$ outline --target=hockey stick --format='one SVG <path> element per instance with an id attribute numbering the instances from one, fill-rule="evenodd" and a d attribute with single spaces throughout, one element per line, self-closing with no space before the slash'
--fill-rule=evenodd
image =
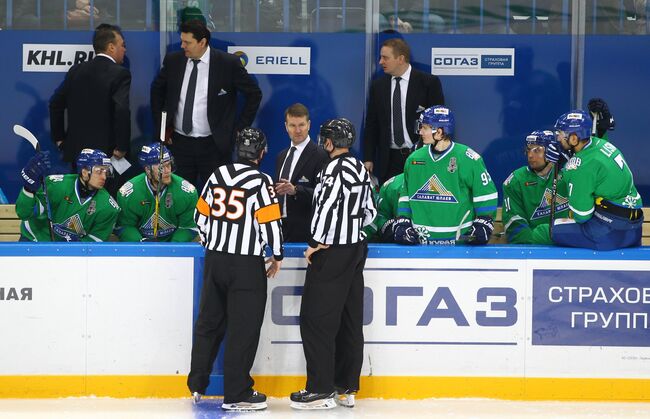
<path id="1" fill-rule="evenodd" d="M 40 145 L 36 137 L 26 128 L 20 125 L 16 124 L 12 127 L 15 134 L 23 138 L 29 142 L 37 152 L 40 152 Z M 51 241 L 55 241 L 52 218 L 51 213 L 51 209 L 47 192 L 47 187 L 45 178 L 43 176 L 43 189 L 45 200 L 48 223 Z"/>
<path id="2" fill-rule="evenodd" d="M 461 233 L 462 226 L 465 221 L 469 215 L 471 211 L 472 210 L 467 210 L 467 211 L 461 220 L 457 229 L 455 241 L 459 241 L 468 242 L 473 240 L 473 237 L 468 235 L 462 235 L 462 237 L 460 231 Z"/>
<path id="3" fill-rule="evenodd" d="M 555 218 L 555 208 L 557 192 L 558 171 L 558 163 L 553 163 L 553 177 L 552 190 L 551 201 L 549 230 L 549 234 L 552 241 L 552 231 Z"/>
<path id="4" fill-rule="evenodd" d="M 163 158 L 163 149 L 165 141 L 166 121 L 167 114 L 164 110 L 161 114 L 160 147 L 159 161 L 158 168 L 158 181 L 156 189 L 155 200 L 155 205 L 153 225 L 153 234 L 155 240 L 158 236 L 158 229 L 160 213 L 160 192 L 162 180 L 163 170 L 162 162 Z"/>

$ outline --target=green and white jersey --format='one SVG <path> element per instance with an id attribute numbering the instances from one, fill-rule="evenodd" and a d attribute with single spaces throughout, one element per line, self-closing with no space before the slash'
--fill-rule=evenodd
<path id="1" fill-rule="evenodd" d="M 74 174 L 66 175 L 52 175 L 45 178 L 50 205 L 54 232 L 56 241 L 106 241 L 112 232 L 120 210 L 116 201 L 103 189 L 97 191 L 89 197 L 82 198 L 79 193 L 78 175 Z M 43 188 L 35 194 L 22 190 L 16 201 L 16 212 L 21 220 L 21 235 L 33 241 L 50 241 L 50 237 Z"/>
<path id="2" fill-rule="evenodd" d="M 543 178 L 526 166 L 513 171 L 503 184 L 503 213 L 502 218 L 508 242 L 516 244 L 553 244 L 549 231 L 553 183 L 553 169 Z M 558 172 L 558 180 L 555 204 L 555 218 L 564 218 L 568 216 L 568 203 L 566 185 L 562 180 L 562 174 Z"/>
<path id="3" fill-rule="evenodd" d="M 159 199 L 158 241 L 187 242 L 192 241 L 198 232 L 193 216 L 198 198 L 196 188 L 190 183 L 179 176 L 172 174 L 172 182 L 162 190 Z M 155 216 L 155 193 L 144 172 L 124 184 L 120 189 L 117 196 L 118 202 L 122 210 L 118 219 L 116 232 L 122 241 L 139 242 L 143 237 L 149 239 L 153 238 L 153 228 Z"/>
<path id="4" fill-rule="evenodd" d="M 574 155 L 565 166 L 564 177 L 568 190 L 569 207 L 577 222 L 585 222 L 592 217 L 596 202 L 601 198 L 621 207 L 636 209 L 642 207 L 642 199 L 634 184 L 633 176 L 622 154 L 613 144 L 602 138 L 592 137 L 585 147 Z"/>
<path id="5" fill-rule="evenodd" d="M 381 187 L 378 196 L 376 199 L 376 206 L 378 211 L 377 215 L 371 224 L 364 228 L 364 230 L 369 237 L 372 238 L 381 233 L 381 229 L 387 221 L 397 217 L 397 209 L 399 198 L 404 176 L 402 174 L 398 174 L 385 181 Z"/>
<path id="6" fill-rule="evenodd" d="M 430 145 L 421 148 L 413 153 L 407 158 L 404 169 L 404 179 L 398 206 L 398 215 L 411 219 L 423 242 L 445 244 L 454 244 L 457 234 L 465 234 L 477 216 L 486 216 L 495 217 L 498 197 L 497 191 L 480 155 L 466 145 L 452 142 L 449 148 L 440 155 L 434 154 Z"/>

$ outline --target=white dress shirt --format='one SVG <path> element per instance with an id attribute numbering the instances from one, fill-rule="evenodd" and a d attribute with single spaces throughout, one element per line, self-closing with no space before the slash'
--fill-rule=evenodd
<path id="1" fill-rule="evenodd" d="M 405 73 L 400 76 L 402 80 L 400 81 L 401 97 L 402 129 L 404 133 L 404 144 L 400 147 L 395 144 L 394 140 L 394 129 L 391 116 L 391 142 L 390 148 L 394 149 L 405 148 L 405 147 L 412 148 L 413 146 L 413 142 L 410 137 L 409 133 L 413 128 L 407 129 L 406 124 L 406 118 L 405 114 L 406 108 L 406 100 L 411 70 L 411 65 L 409 65 Z M 391 114 L 392 116 L 392 99 L 396 84 L 396 77 L 391 77 L 391 97 L 390 101 L 391 105 Z"/>
<path id="2" fill-rule="evenodd" d="M 297 148 L 294 152 L 289 173 L 289 181 L 290 181 L 298 161 L 302 153 L 310 140 L 309 134 L 304 141 L 297 145 L 295 145 L 292 141 L 290 145 Z M 287 217 L 286 202 L 290 195 L 287 195 L 286 199 L 284 200 L 284 204 L 282 208 L 282 217 Z M 289 155 L 290 149 L 289 149 L 280 169 L 280 173 L 282 173 L 286 159 Z"/>
<path id="3" fill-rule="evenodd" d="M 181 91 L 177 110 L 174 121 L 175 131 L 182 135 L 192 137 L 206 137 L 211 135 L 211 130 L 209 125 L 207 111 L 208 89 L 208 85 L 210 61 L 210 47 L 208 47 L 197 65 L 197 81 L 192 116 L 192 130 L 188 135 L 182 131 L 183 121 L 183 115 L 190 75 L 194 66 L 192 60 L 188 58 L 183 79 Z"/>

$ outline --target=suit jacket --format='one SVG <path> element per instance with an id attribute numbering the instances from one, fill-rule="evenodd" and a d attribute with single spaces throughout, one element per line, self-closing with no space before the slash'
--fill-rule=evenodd
<path id="1" fill-rule="evenodd" d="M 296 195 L 286 195 L 287 217 L 282 219 L 283 234 L 285 242 L 307 242 L 310 232 L 313 193 L 317 182 L 317 176 L 329 159 L 327 153 L 310 140 L 299 158 L 290 179 L 291 183 L 296 185 Z M 290 147 L 287 147 L 279 153 L 276 159 L 276 168 L 275 179 L 279 181 L 281 169 Z"/>
<path id="2" fill-rule="evenodd" d="M 210 47 L 210 63 L 209 67 L 207 117 L 212 135 L 220 154 L 230 159 L 234 145 L 235 131 L 251 125 L 254 119 L 262 98 L 261 90 L 242 65 L 240 59 L 236 56 Z M 154 128 L 156 134 L 155 138 L 159 138 L 161 111 L 167 111 L 167 127 L 173 124 L 178 107 L 185 70 L 188 60 L 183 51 L 177 51 L 166 54 L 162 67 L 151 88 L 151 106 L 155 123 Z M 245 103 L 237 121 L 236 119 L 237 97 L 239 91 L 245 96 Z"/>
<path id="3" fill-rule="evenodd" d="M 370 88 L 368 109 L 366 116 L 364 138 L 364 161 L 371 161 L 375 162 L 374 174 L 379 177 L 380 181 L 385 181 L 388 168 L 389 154 L 391 139 L 391 124 L 392 120 L 391 107 L 392 98 L 391 93 L 391 82 L 392 76 L 385 74 L 379 78 L 373 81 Z M 414 131 L 415 123 L 418 116 L 417 112 L 435 105 L 444 105 L 444 97 L 442 87 L 438 77 L 415 69 L 411 66 L 411 73 L 409 81 L 406 100 L 405 119 L 406 126 L 413 141 L 418 138 Z"/>
<path id="4" fill-rule="evenodd" d="M 56 91 L 49 102 L 51 134 L 53 142 L 63 140 L 64 161 L 73 162 L 83 148 L 101 149 L 110 157 L 115 149 L 125 152 L 130 151 L 131 129 L 129 96 L 131 80 L 131 74 L 129 70 L 104 56 L 98 56 L 91 60 L 74 66 L 68 72 L 61 86 Z M 65 115 L 66 109 L 68 116 L 67 130 L 65 126 Z"/>

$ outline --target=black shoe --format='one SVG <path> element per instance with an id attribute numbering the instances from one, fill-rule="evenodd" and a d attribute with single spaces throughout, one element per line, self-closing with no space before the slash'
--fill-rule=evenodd
<path id="1" fill-rule="evenodd" d="M 255 391 L 246 399 L 236 403 L 223 403 L 221 407 L 223 410 L 234 411 L 250 411 L 263 410 L 267 408 L 267 404 L 266 402 L 267 398 L 265 394 Z"/>
<path id="2" fill-rule="evenodd" d="M 331 409 L 336 407 L 335 397 L 336 393 L 335 392 L 329 393 L 311 393 L 303 389 L 290 395 L 291 402 L 290 407 L 297 409 Z"/>

